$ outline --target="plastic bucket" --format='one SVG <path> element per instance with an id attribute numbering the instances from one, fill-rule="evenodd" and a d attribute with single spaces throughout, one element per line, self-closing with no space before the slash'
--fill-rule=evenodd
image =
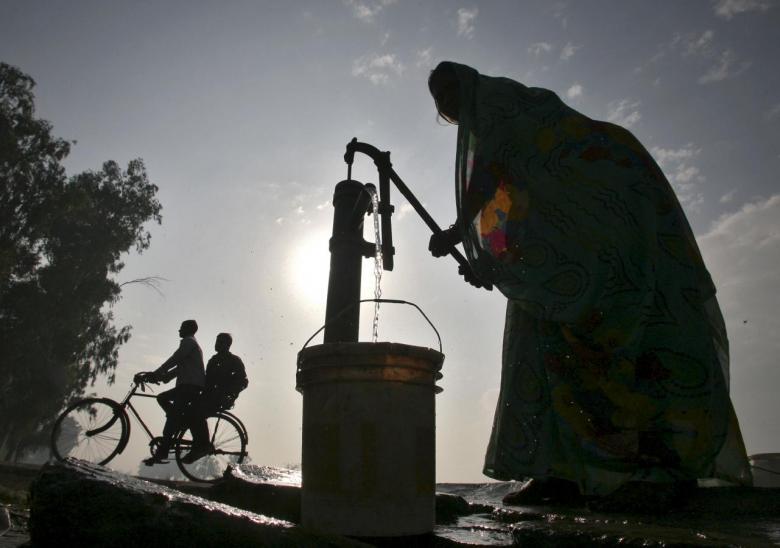
<path id="1" fill-rule="evenodd" d="M 435 518 L 435 394 L 441 391 L 436 385 L 444 359 L 443 353 L 428 348 L 392 343 L 326 343 L 303 349 L 298 355 L 297 388 L 303 395 L 302 516 L 303 525 L 319 532 L 362 537 L 387 537 L 425 534 L 433 530 Z"/>

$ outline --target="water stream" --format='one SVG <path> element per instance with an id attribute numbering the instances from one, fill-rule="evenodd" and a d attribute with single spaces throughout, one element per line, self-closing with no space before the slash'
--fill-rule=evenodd
<path id="1" fill-rule="evenodd" d="M 375 257 L 374 270 L 375 280 L 374 299 L 380 299 L 382 294 L 381 289 L 381 280 L 383 269 L 383 260 L 381 246 L 381 238 L 379 212 L 379 199 L 377 191 L 369 187 L 368 190 L 371 196 L 374 228 L 375 248 Z M 374 314 L 372 332 L 372 342 L 378 342 L 378 327 L 380 302 L 374 302 Z"/>

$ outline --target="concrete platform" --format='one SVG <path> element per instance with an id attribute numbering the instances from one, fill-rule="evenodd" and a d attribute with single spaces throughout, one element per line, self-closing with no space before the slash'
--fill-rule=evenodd
<path id="1" fill-rule="evenodd" d="M 673 513 L 655 516 L 593 512 L 582 506 L 540 506 L 506 507 L 500 501 L 503 494 L 518 487 L 516 483 L 438 485 L 435 534 L 396 541 L 389 539 L 353 539 L 319 536 L 296 525 L 299 518 L 300 490 L 293 473 L 285 478 L 285 470 L 253 466 L 240 467 L 215 485 L 138 479 L 95 466 L 75 463 L 48 465 L 42 469 L 21 466 L 17 475 L 13 466 L 0 465 L 0 483 L 23 489 L 31 482 L 30 525 L 27 536 L 25 508 L 17 504 L 11 507 L 16 525 L 0 539 L 0 548 L 28 546 L 100 545 L 125 546 L 236 546 L 265 545 L 296 546 L 466 546 L 481 545 L 504 546 L 780 546 L 780 489 L 715 487 L 698 489 L 685 506 Z"/>

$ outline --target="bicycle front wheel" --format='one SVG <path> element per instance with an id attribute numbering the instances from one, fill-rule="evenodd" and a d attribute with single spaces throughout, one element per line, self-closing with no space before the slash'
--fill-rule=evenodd
<path id="1" fill-rule="evenodd" d="M 246 450 L 247 438 L 238 421 L 229 415 L 222 413 L 217 413 L 212 416 L 207 417 L 209 436 L 213 449 L 205 456 L 189 464 L 182 461 L 192 447 L 192 438 L 189 430 L 183 431 L 178 435 L 175 446 L 176 462 L 183 474 L 193 481 L 208 482 L 213 482 L 222 478 L 229 465 L 242 463 L 247 454 Z"/>
<path id="2" fill-rule="evenodd" d="M 75 402 L 63 411 L 54 424 L 51 439 L 51 449 L 55 458 L 61 461 L 67 458 L 76 458 L 90 463 L 102 465 L 108 463 L 120 450 L 129 435 L 129 421 L 122 407 L 115 401 L 105 398 L 87 398 Z"/>

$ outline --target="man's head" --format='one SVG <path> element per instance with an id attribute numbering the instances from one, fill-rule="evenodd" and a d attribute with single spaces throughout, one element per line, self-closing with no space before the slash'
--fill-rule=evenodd
<path id="1" fill-rule="evenodd" d="M 221 333 L 217 335 L 214 348 L 216 352 L 221 353 L 228 353 L 232 343 L 232 336 L 228 333 Z"/>
<path id="2" fill-rule="evenodd" d="M 198 328 L 197 322 L 191 319 L 183 321 L 179 329 L 179 334 L 181 338 L 192 336 L 197 332 Z"/>

